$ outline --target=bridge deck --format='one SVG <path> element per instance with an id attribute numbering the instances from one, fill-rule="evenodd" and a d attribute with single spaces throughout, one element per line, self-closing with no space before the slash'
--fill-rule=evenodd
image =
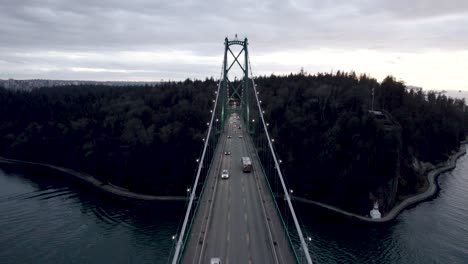
<path id="1" fill-rule="evenodd" d="M 208 177 L 208 181 L 182 258 L 182 263 L 210 263 L 211 257 L 219 257 L 222 263 L 294 263 L 295 261 L 287 239 L 276 211 L 274 202 L 271 196 L 258 159 L 254 152 L 254 147 L 248 134 L 237 128 L 240 121 L 231 117 L 226 128 L 227 132 L 222 135 L 213 161 L 211 173 Z M 250 173 L 242 173 L 241 162 L 241 156 L 251 157 L 254 170 Z M 220 179 L 222 169 L 229 169 L 230 179 Z M 232 155 L 224 155 L 224 151 L 230 151 Z M 229 134 L 233 138 L 226 138 Z"/>

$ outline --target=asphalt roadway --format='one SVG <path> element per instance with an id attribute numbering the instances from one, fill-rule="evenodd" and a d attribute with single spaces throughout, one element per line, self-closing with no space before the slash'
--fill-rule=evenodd
<path id="1" fill-rule="evenodd" d="M 216 257 L 220 258 L 222 263 L 295 263 L 294 259 L 279 218 L 276 211 L 257 157 L 254 154 L 254 147 L 248 134 L 244 132 L 244 127 L 238 129 L 240 121 L 231 116 L 217 148 L 210 175 L 183 255 L 182 263 L 210 263 L 211 258 Z M 241 160 L 243 156 L 251 157 L 253 165 L 253 172 L 247 173 L 242 172 Z M 224 168 L 229 171 L 229 179 L 221 179 L 221 172 Z M 225 155 L 225 151 L 230 151 L 231 155 Z"/>

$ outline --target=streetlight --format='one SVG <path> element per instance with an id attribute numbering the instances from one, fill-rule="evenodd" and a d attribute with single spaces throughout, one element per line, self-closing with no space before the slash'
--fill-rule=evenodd
<path id="1" fill-rule="evenodd" d="M 252 119 L 252 122 L 255 122 L 255 119 Z"/>
<path id="2" fill-rule="evenodd" d="M 199 161 L 199 159 L 196 159 L 197 164 Z"/>
<path id="3" fill-rule="evenodd" d="M 274 142 L 274 139 L 271 139 L 271 142 Z"/>
<path id="4" fill-rule="evenodd" d="M 173 235 L 172 238 L 172 240 L 175 240 L 176 236 L 177 235 Z"/>
<path id="5" fill-rule="evenodd" d="M 289 190 L 291 195 L 292 193 L 293 195 L 293 190 L 292 189 Z"/>
<path id="6" fill-rule="evenodd" d="M 218 119 L 214 120 L 217 122 L 220 120 Z"/>

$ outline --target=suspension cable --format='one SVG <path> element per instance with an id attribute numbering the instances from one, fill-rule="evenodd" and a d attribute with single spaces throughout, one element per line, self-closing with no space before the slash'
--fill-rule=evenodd
<path id="1" fill-rule="evenodd" d="M 259 113 L 265 132 L 266 138 L 267 136 L 268 145 L 270 149 L 278 176 L 280 180 L 287 202 L 290 211 L 301 243 L 301 245 L 306 257 L 307 263 L 312 264 L 312 260 L 300 226 L 293 207 L 290 196 L 285 184 L 283 177 L 271 140 L 270 136 L 267 129 L 262 110 L 260 104 L 253 75 L 249 56 L 248 60 L 250 71 L 252 78 L 253 89 L 257 104 Z"/>
<path id="2" fill-rule="evenodd" d="M 217 90 L 216 97 L 213 107 L 212 112 L 211 118 L 208 129 L 207 135 L 204 141 L 204 145 L 201 158 L 200 158 L 198 167 L 197 172 L 194 183 L 192 187 L 190 198 L 186 213 L 184 219 L 180 234 L 179 234 L 175 252 L 173 257 L 172 264 L 177 264 L 181 251 L 182 243 L 186 230 L 187 225 L 190 215 L 192 209 L 193 203 L 198 185 L 198 183 L 203 166 L 204 161 L 207 150 L 208 145 L 213 125 L 214 118 L 216 114 L 216 110 L 219 97 L 222 78 L 220 77 Z"/>

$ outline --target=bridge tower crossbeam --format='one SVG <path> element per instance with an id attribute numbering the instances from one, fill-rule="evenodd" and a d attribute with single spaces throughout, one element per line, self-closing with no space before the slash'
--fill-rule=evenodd
<path id="1" fill-rule="evenodd" d="M 250 131 L 250 122 L 248 122 L 250 114 L 250 110 L 248 94 L 249 85 L 248 46 L 248 41 L 246 37 L 244 40 L 233 39 L 235 40 L 229 40 L 226 36 L 225 43 L 222 84 L 221 83 L 222 90 L 222 121 L 221 125 L 224 127 L 225 122 L 233 108 L 238 108 L 234 104 L 239 103 L 241 115 L 245 120 L 247 131 Z M 237 80 L 231 81 L 229 74 L 235 69 L 240 69 L 243 75 L 241 80 Z M 241 46 L 240 52 L 239 50 L 236 54 L 231 47 L 235 45 Z M 242 64 L 240 60 L 242 54 L 245 56 Z"/>

